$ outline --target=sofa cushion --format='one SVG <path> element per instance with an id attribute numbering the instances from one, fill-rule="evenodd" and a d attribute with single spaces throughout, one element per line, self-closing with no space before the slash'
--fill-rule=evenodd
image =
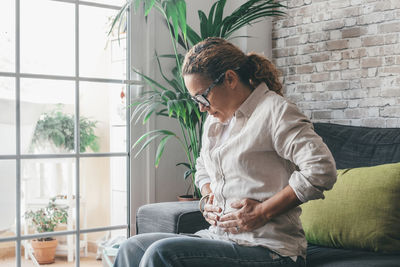
<path id="1" fill-rule="evenodd" d="M 382 164 L 400 162 L 400 128 L 376 128 L 349 126 L 327 123 L 314 123 L 314 127 L 317 134 L 321 136 L 331 151 L 336 163 L 338 169 L 352 168 L 370 166 L 374 166 Z"/>
<path id="2" fill-rule="evenodd" d="M 326 199 L 311 201 L 302 205 L 303 212 L 301 218 L 306 237 L 309 242 L 323 246 L 354 249 L 364 249 L 379 252 L 400 252 L 400 163 L 395 163 L 369 167 L 338 170 L 338 179 L 332 190 L 325 192 Z"/>
<path id="3" fill-rule="evenodd" d="M 307 253 L 306 266 L 309 267 L 377 267 L 400 267 L 400 254 L 387 254 L 364 251 L 343 249 L 322 247 L 311 244 L 309 244 L 307 249 Z"/>

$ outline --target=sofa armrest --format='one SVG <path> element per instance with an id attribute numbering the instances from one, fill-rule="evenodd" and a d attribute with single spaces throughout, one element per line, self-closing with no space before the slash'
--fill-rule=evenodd
<path id="1" fill-rule="evenodd" d="M 149 204 L 140 207 L 136 215 L 136 233 L 138 234 L 155 232 L 176 233 L 194 233 L 199 230 L 208 228 L 209 224 L 205 220 L 198 208 L 198 201 L 189 201 L 185 202 L 168 202 Z"/>

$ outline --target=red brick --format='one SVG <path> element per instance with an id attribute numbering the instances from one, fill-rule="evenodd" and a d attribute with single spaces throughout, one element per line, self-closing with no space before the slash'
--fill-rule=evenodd
<path id="1" fill-rule="evenodd" d="M 390 74 L 399 75 L 400 73 L 400 66 L 393 66 L 389 67 L 384 67 L 382 71 L 381 72 Z"/>
<path id="2" fill-rule="evenodd" d="M 348 48 L 348 40 L 337 40 L 333 41 L 328 41 L 327 44 L 327 49 L 330 50 L 339 50 Z"/>
<path id="3" fill-rule="evenodd" d="M 313 82 L 317 82 L 328 81 L 330 78 L 330 74 L 328 73 L 319 73 L 315 74 L 312 74 L 311 77 L 311 81 Z"/>
<path id="4" fill-rule="evenodd" d="M 324 68 L 324 70 L 330 71 L 333 70 L 340 70 L 347 69 L 348 67 L 348 62 L 346 61 L 342 61 L 338 62 L 328 62 L 323 64 Z"/>
<path id="5" fill-rule="evenodd" d="M 362 45 L 365 46 L 375 46 L 382 45 L 386 42 L 384 42 L 384 38 L 381 36 L 371 36 L 363 38 L 362 39 Z"/>
<path id="6" fill-rule="evenodd" d="M 343 29 L 342 32 L 342 38 L 349 38 L 358 37 L 364 34 L 365 34 L 366 31 L 365 28 L 357 27 L 359 28 L 353 28 Z"/>
<path id="7" fill-rule="evenodd" d="M 382 58 L 380 57 L 375 57 L 373 58 L 368 58 L 362 59 L 361 66 L 363 68 L 377 67 L 382 66 Z"/>
<path id="8" fill-rule="evenodd" d="M 380 25 L 379 26 L 379 32 L 387 33 L 390 32 L 400 32 L 400 23 L 398 22 L 393 22 L 395 23 L 391 23 Z"/>
<path id="9" fill-rule="evenodd" d="M 323 26 L 323 30 L 331 30 L 340 29 L 344 27 L 344 21 L 342 20 L 334 20 L 336 21 L 332 21 L 326 22 L 324 28 Z"/>
<path id="10" fill-rule="evenodd" d="M 311 57 L 311 61 L 314 62 L 319 62 L 328 61 L 329 59 L 329 54 L 325 53 L 326 54 L 319 53 L 315 55 L 312 55 Z"/>
<path id="11" fill-rule="evenodd" d="M 296 68 L 296 70 L 297 74 L 312 73 L 314 69 L 314 65 L 303 65 Z"/>

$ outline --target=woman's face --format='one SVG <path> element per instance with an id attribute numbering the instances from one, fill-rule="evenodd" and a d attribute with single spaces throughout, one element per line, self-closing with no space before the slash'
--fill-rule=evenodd
<path id="1" fill-rule="evenodd" d="M 207 111 L 209 115 L 218 118 L 220 122 L 224 122 L 231 118 L 236 110 L 232 110 L 232 107 L 230 99 L 231 95 L 231 91 L 225 83 L 225 79 L 223 79 L 223 82 L 218 84 L 211 88 L 207 96 L 207 99 L 211 105 L 207 106 L 199 103 L 199 108 L 201 112 Z M 184 76 L 185 84 L 190 94 L 193 96 L 202 94 L 212 85 L 213 81 L 207 78 L 200 74 L 189 74 Z"/>

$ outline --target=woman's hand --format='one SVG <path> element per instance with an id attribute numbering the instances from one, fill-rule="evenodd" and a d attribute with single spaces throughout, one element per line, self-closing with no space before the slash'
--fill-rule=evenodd
<path id="1" fill-rule="evenodd" d="M 284 213 L 302 203 L 297 197 L 293 189 L 288 184 L 286 187 L 270 198 L 262 202 L 247 198 L 232 203 L 231 207 L 239 210 L 228 214 L 221 217 L 217 225 L 225 230 L 225 231 L 233 233 L 248 232 L 263 226 L 272 218 Z"/>
<path id="2" fill-rule="evenodd" d="M 233 202 L 231 205 L 232 208 L 238 209 L 237 211 L 224 215 L 219 219 L 218 226 L 228 232 L 235 234 L 242 232 L 248 232 L 263 226 L 268 222 L 268 218 L 263 211 L 262 203 L 255 200 L 246 198 L 238 201 Z"/>
<path id="3" fill-rule="evenodd" d="M 213 205 L 214 198 L 214 194 L 212 193 L 210 193 L 207 203 L 204 206 L 204 210 L 203 215 L 207 222 L 211 224 L 212 225 L 216 225 L 218 220 L 220 219 L 219 215 L 217 214 L 221 212 L 221 208 L 218 207 Z"/>

